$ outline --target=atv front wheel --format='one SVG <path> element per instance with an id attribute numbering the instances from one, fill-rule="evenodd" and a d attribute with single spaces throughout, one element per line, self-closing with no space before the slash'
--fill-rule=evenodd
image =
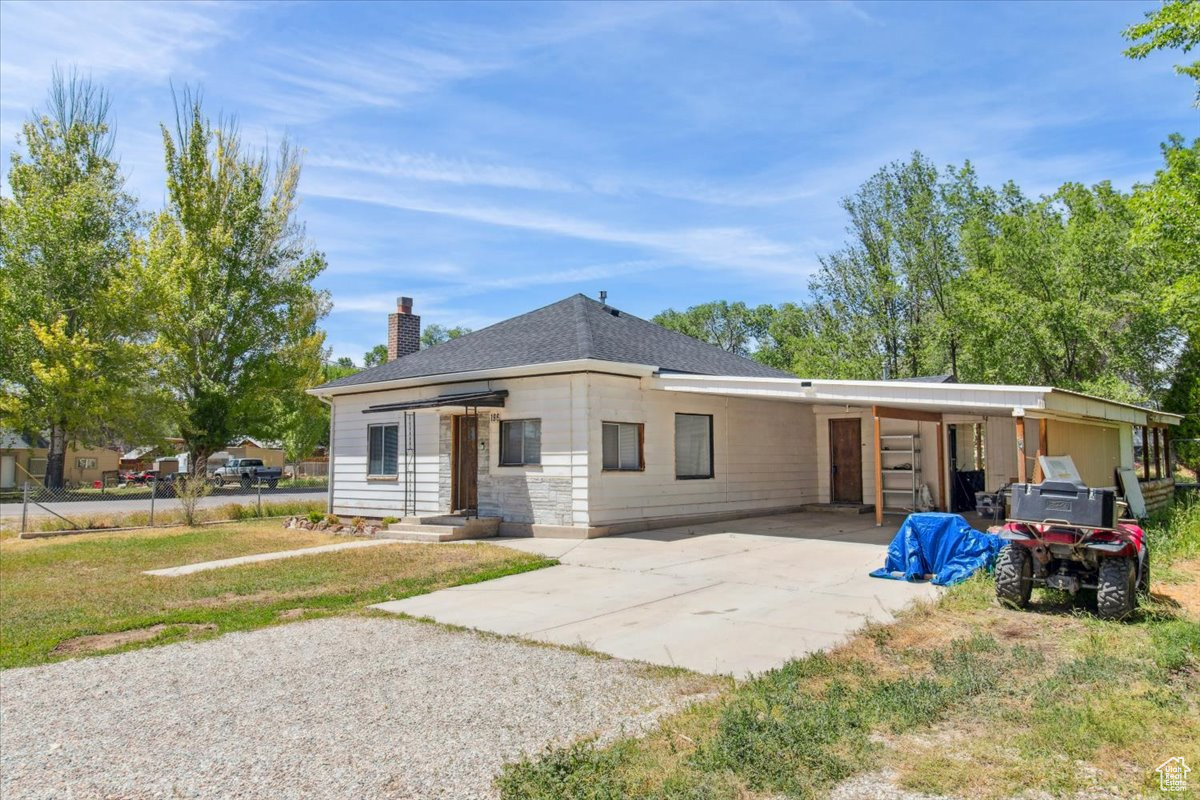
<path id="1" fill-rule="evenodd" d="M 1137 606 L 1138 569 L 1136 560 L 1131 558 L 1108 558 L 1102 560 L 1099 569 L 1097 591 L 1097 612 L 1100 619 L 1119 620 L 1128 616 Z"/>
<path id="2" fill-rule="evenodd" d="M 998 555 L 995 568 L 995 590 L 997 601 L 1004 605 L 1014 608 L 1024 608 L 1028 606 L 1032 588 L 1032 558 L 1028 549 L 1018 544 L 1010 542 L 1002 547 Z"/>

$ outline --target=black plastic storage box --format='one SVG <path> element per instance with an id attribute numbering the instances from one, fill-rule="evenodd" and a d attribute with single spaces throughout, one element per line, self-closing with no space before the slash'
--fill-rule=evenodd
<path id="1" fill-rule="evenodd" d="M 1011 486 L 1010 518 L 1027 522 L 1057 521 L 1091 528 L 1113 528 L 1115 519 L 1116 493 L 1110 489 L 1097 489 L 1074 483 L 1048 481 L 1040 484 L 1015 484 Z"/>

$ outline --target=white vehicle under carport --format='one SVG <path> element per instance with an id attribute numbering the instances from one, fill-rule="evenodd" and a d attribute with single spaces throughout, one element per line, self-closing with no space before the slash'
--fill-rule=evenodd
<path id="1" fill-rule="evenodd" d="M 227 483 L 238 483 L 244 488 L 248 488 L 255 484 L 265 484 L 270 488 L 276 488 L 282 475 L 282 469 L 277 467 L 267 467 L 261 459 L 253 458 L 234 458 L 215 470 L 212 475 L 212 479 L 215 485 L 219 487 L 223 486 Z"/>

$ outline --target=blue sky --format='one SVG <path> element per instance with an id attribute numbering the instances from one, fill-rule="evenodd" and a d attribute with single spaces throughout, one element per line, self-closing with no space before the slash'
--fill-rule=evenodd
<path id="1" fill-rule="evenodd" d="M 289 135 L 306 151 L 302 214 L 314 245 L 327 253 L 330 266 L 319 284 L 331 291 L 335 307 L 325 323 L 332 353 L 355 358 L 385 338 L 386 315 L 400 294 L 413 296 L 424 322 L 477 328 L 578 292 L 609 291 L 610 303 L 641 316 L 719 298 L 757 303 L 802 300 L 819 255 L 837 248 L 845 235 L 839 200 L 884 164 L 919 149 L 939 164 L 972 160 L 988 183 L 1014 179 L 1030 193 L 1050 192 L 1063 182 L 1110 179 L 1125 189 L 1154 175 L 1160 142 L 1171 132 L 1200 135 L 1190 81 L 1172 74 L 1173 52 L 1135 63 L 1122 57 L 1121 31 L 1155 3 L 1104 3 L 506 4 L 337 3 L 70 4 L 0 3 L 0 130 L 5 170 L 21 120 L 44 99 L 52 64 L 75 65 L 106 85 L 113 94 L 120 156 L 132 189 L 149 210 L 164 202 L 159 124 L 172 114 L 170 82 L 202 88 L 209 112 L 236 115 L 249 142 L 267 144 Z"/>

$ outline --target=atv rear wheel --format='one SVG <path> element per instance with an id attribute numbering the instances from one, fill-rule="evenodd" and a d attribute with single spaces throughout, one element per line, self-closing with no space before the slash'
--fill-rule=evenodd
<path id="1" fill-rule="evenodd" d="M 1024 608 L 1028 606 L 1032 588 L 1032 558 L 1028 549 L 1018 544 L 1010 542 L 1004 545 L 998 555 L 995 568 L 995 590 L 997 601 L 1004 605 L 1015 608 Z"/>
<path id="2" fill-rule="evenodd" d="M 1137 606 L 1138 569 L 1136 560 L 1129 558 L 1107 558 L 1102 561 L 1099 568 L 1097 594 L 1097 613 L 1101 619 L 1119 620 L 1128 616 Z"/>

